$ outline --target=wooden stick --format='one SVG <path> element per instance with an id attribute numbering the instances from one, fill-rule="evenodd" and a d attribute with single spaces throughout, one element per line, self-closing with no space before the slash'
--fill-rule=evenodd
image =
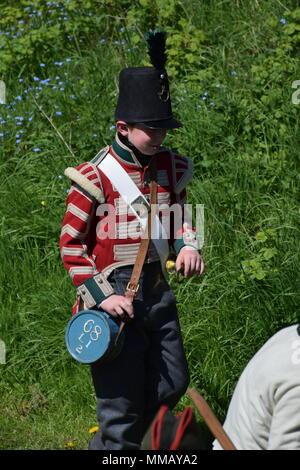
<path id="1" fill-rule="evenodd" d="M 223 428 L 221 424 L 205 400 L 194 387 L 188 390 L 188 394 L 197 408 L 199 412 L 205 421 L 207 425 L 224 450 L 237 450 L 236 448 Z"/>

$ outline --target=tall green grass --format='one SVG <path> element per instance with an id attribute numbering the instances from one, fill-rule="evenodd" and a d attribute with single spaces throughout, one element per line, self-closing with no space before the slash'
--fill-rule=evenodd
<path id="1" fill-rule="evenodd" d="M 202 81 L 190 81 L 188 74 L 172 81 L 172 99 L 176 113 L 185 124 L 184 128 L 168 135 L 166 145 L 192 158 L 196 170 L 189 188 L 189 203 L 205 205 L 205 240 L 203 251 L 207 270 L 203 277 L 186 280 L 171 278 L 170 282 L 177 296 L 182 331 L 191 374 L 191 382 L 207 399 L 219 418 L 223 420 L 236 381 L 247 362 L 266 339 L 283 326 L 299 320 L 299 204 L 298 107 L 291 102 L 291 81 L 300 78 L 298 61 L 292 62 L 293 74 L 264 62 L 272 56 L 276 62 L 275 39 L 280 43 L 283 33 L 281 19 L 298 5 L 296 1 L 280 2 L 205 1 L 187 0 L 183 3 L 186 20 L 206 33 L 199 68 L 204 71 Z M 7 105 L 0 105 L 1 127 L 0 186 L 0 338 L 6 345 L 6 364 L 1 364 L 0 415 L 0 449 L 62 449 L 71 441 L 77 449 L 85 449 L 90 438 L 89 428 L 96 425 L 95 400 L 88 367 L 76 363 L 67 353 L 64 342 L 64 332 L 69 319 L 75 291 L 61 263 L 58 242 L 69 183 L 63 175 L 64 168 L 89 160 L 114 137 L 113 120 L 119 68 L 130 65 L 140 65 L 144 60 L 145 48 L 129 43 L 131 32 L 110 17 L 104 28 L 94 32 L 89 42 L 53 42 L 51 56 L 34 58 L 23 68 L 13 67 L 6 72 Z M 272 104 L 263 104 L 262 95 L 275 89 L 282 91 L 282 97 Z M 270 259 L 262 258 L 262 249 L 272 250 Z M 186 395 L 178 406 L 178 410 L 190 403 Z M 275 82 L 264 83 L 263 70 Z M 258 263 L 258 270 L 246 268 L 250 262 Z M 143 27 L 141 16 L 136 16 L 137 27 Z M 250 68 L 254 65 L 264 68 L 255 73 Z"/>

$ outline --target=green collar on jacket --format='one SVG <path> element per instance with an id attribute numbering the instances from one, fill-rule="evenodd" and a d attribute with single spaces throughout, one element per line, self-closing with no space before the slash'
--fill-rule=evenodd
<path id="1" fill-rule="evenodd" d="M 128 164 L 135 166 L 142 167 L 142 165 L 136 156 L 133 150 L 128 146 L 127 146 L 122 142 L 117 133 L 114 140 L 112 144 L 112 147 L 113 151 L 119 159 Z M 165 151 L 166 149 L 162 146 L 158 151 L 157 153 L 160 153 Z"/>

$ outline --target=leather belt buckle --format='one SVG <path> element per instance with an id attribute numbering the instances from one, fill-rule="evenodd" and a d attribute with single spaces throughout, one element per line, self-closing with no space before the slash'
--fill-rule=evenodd
<path id="1" fill-rule="evenodd" d="M 136 285 L 132 283 L 129 281 L 126 288 L 126 291 L 129 291 L 133 293 L 133 294 L 137 294 L 135 293 L 137 292 L 139 288 L 139 284 Z"/>

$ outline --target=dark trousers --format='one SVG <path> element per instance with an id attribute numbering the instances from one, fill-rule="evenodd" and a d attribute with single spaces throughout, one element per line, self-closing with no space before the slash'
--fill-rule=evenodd
<path id="1" fill-rule="evenodd" d="M 106 450 L 139 449 L 144 435 L 146 431 L 161 405 L 165 404 L 173 408 L 185 392 L 189 381 L 188 368 L 183 348 L 176 307 L 175 296 L 163 277 L 159 261 L 144 266 L 143 272 L 140 280 L 140 287 L 134 302 L 135 319 L 125 326 L 125 340 L 123 348 L 119 356 L 110 362 L 102 364 L 96 363 L 91 366 L 93 381 L 98 400 L 97 413 L 100 429 L 93 438 L 89 448 L 93 450 Z M 118 295 L 123 295 L 132 272 L 132 267 L 125 267 L 116 270 L 112 273 L 109 279 Z"/>

